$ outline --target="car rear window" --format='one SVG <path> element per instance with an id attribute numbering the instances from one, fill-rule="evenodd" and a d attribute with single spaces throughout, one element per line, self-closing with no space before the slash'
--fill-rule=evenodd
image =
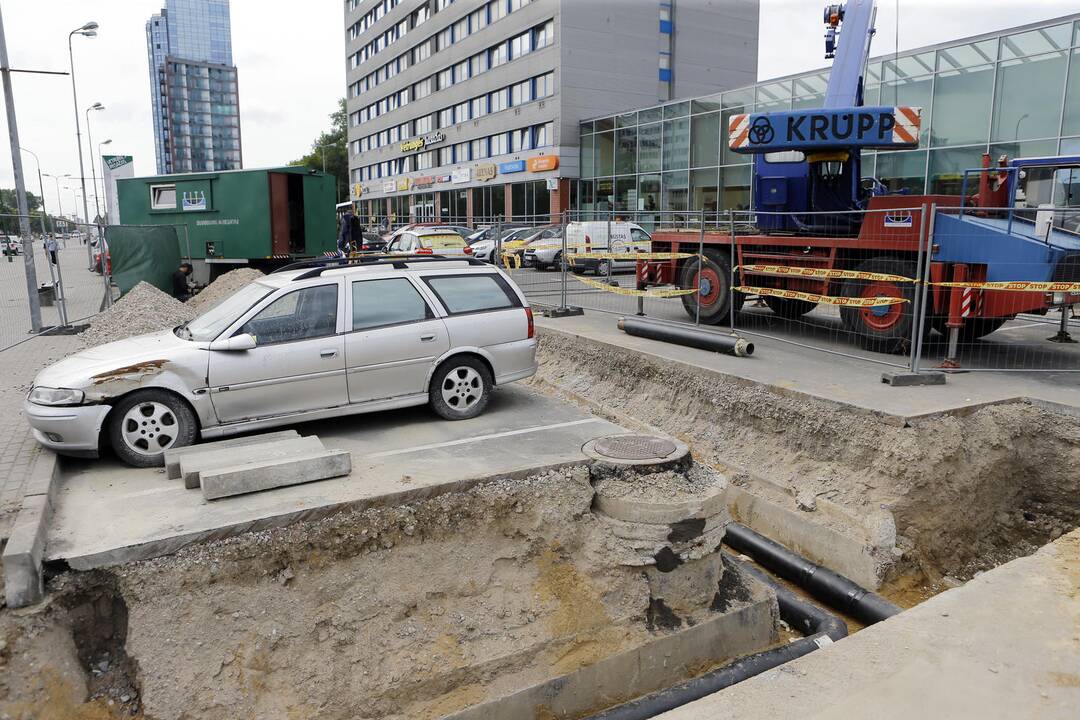
<path id="1" fill-rule="evenodd" d="M 434 291 L 449 313 L 454 314 L 519 307 L 520 303 L 514 293 L 499 276 L 492 274 L 472 274 L 468 275 L 442 276 L 425 278 L 426 283 Z"/>
<path id="2" fill-rule="evenodd" d="M 435 234 L 431 235 L 424 235 L 420 237 L 421 243 L 424 247 L 435 249 L 463 248 L 466 244 L 463 238 L 456 234 Z"/>

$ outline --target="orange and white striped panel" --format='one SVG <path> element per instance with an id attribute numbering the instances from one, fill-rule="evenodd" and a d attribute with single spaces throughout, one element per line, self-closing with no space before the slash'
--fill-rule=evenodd
<path id="1" fill-rule="evenodd" d="M 895 125 L 893 129 L 893 144 L 917 144 L 921 127 L 921 107 L 894 107 Z"/>
<path id="2" fill-rule="evenodd" d="M 732 150 L 747 147 L 749 143 L 749 114 L 738 114 L 730 117 L 729 122 L 729 146 Z"/>

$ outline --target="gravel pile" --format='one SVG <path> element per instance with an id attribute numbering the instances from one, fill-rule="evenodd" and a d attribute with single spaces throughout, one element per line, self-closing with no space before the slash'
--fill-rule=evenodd
<path id="1" fill-rule="evenodd" d="M 90 326 L 81 336 L 86 347 L 92 347 L 134 336 L 170 328 L 191 320 L 197 315 L 197 311 L 145 282 L 141 282 L 108 309 L 90 320 Z"/>
<path id="2" fill-rule="evenodd" d="M 188 306 L 192 308 L 198 313 L 205 311 L 257 279 L 263 277 L 263 273 L 258 270 L 250 268 L 240 268 L 228 272 L 220 276 L 200 292 L 188 301 Z"/>

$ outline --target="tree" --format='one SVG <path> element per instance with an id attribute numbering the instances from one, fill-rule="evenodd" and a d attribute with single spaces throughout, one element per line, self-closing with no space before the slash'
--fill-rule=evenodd
<path id="1" fill-rule="evenodd" d="M 16 191 L 12 189 L 0 189 L 0 233 L 8 235 L 19 235 L 20 229 Z M 27 205 L 30 216 L 31 232 L 40 233 L 40 222 L 38 218 L 41 206 L 41 199 L 30 191 L 26 191 Z M 53 231 L 53 225 L 52 218 L 46 215 L 46 231 Z"/>
<path id="2" fill-rule="evenodd" d="M 306 167 L 313 170 L 323 170 L 325 161 L 325 171 L 336 177 L 337 199 L 348 198 L 349 192 L 347 142 L 347 114 L 345 100 L 341 98 L 337 111 L 329 115 L 331 122 L 331 129 L 321 133 L 312 145 L 312 151 L 301 159 L 292 161 L 290 165 Z"/>

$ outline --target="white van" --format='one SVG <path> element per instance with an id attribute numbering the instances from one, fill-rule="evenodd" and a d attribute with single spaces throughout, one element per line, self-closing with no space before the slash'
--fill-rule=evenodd
<path id="1" fill-rule="evenodd" d="M 634 270 L 637 261 L 631 257 L 626 260 L 617 259 L 573 258 L 574 253 L 606 253 L 630 255 L 651 252 L 651 236 L 639 224 L 623 221 L 588 221 L 569 223 L 566 227 L 566 247 L 572 263 L 569 267 L 578 274 L 591 270 L 598 275 L 607 275 L 609 262 L 612 270 Z M 531 264 L 541 270 L 556 267 L 560 261 L 561 243 L 552 243 L 545 246 L 526 250 L 525 265 Z"/>

